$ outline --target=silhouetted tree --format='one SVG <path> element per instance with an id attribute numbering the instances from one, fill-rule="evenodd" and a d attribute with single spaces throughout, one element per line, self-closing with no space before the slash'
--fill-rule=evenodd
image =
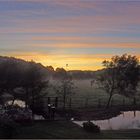
<path id="1" fill-rule="evenodd" d="M 120 56 L 117 56 L 113 57 L 113 60 L 116 65 L 117 73 L 117 92 L 122 95 L 129 97 L 132 97 L 134 100 L 134 104 L 136 103 L 135 98 L 137 91 L 138 84 L 139 80 L 139 61 L 137 57 L 135 56 L 133 56 L 125 54 L 119 57 Z"/>
<path id="2" fill-rule="evenodd" d="M 133 56 L 125 54 L 121 56 L 116 56 L 112 57 L 110 61 L 103 61 L 103 65 L 105 68 L 105 69 L 104 73 L 101 74 L 98 80 L 100 81 L 101 85 L 104 89 L 109 95 L 109 98 L 107 103 L 107 107 L 109 107 L 112 96 L 116 93 L 119 94 L 126 96 L 133 97 L 135 101 L 136 88 L 137 89 L 139 78 L 139 62 L 137 57 L 135 56 Z"/>
<path id="3" fill-rule="evenodd" d="M 103 88 L 106 92 L 107 93 L 109 94 L 109 98 L 107 103 L 106 108 L 108 108 L 110 104 L 112 97 L 115 93 L 116 87 L 117 87 L 116 84 L 117 84 L 116 79 L 116 75 L 117 77 L 116 73 L 116 69 L 113 63 L 114 62 L 103 61 L 103 65 L 107 68 L 106 69 L 98 78 L 99 84 L 101 88 Z"/>
<path id="4" fill-rule="evenodd" d="M 42 91 L 46 88 L 48 87 L 48 82 L 46 79 L 46 78 L 48 74 L 47 72 L 48 72 L 45 67 L 38 63 L 32 62 L 27 62 L 23 60 L 18 59 L 9 57 L 0 57 L 0 96 L 4 94 L 4 93 L 8 93 L 13 96 L 13 104 L 15 99 L 21 99 L 25 101 L 26 103 L 26 105 L 30 105 L 34 100 L 34 97 L 38 96 L 38 98 L 42 96 Z"/>
<path id="5" fill-rule="evenodd" d="M 29 105 L 32 105 L 32 108 L 35 104 L 35 102 L 38 97 L 38 101 L 39 99 L 39 98 L 43 96 L 42 91 L 43 90 L 45 90 L 48 86 L 48 80 L 47 82 L 44 74 L 35 62 L 30 62 L 29 65 L 28 69 L 25 72 L 23 76 L 24 76 L 22 82 L 23 88 L 25 89 L 26 108 L 28 104 Z"/>
<path id="6" fill-rule="evenodd" d="M 62 79 L 60 83 L 60 85 L 61 86 L 57 87 L 57 94 L 60 94 L 61 98 L 62 96 L 63 104 L 63 108 L 65 111 L 66 104 L 66 100 L 67 102 L 68 97 L 71 98 L 71 95 L 74 94 L 74 90 L 75 88 L 74 84 L 71 79 L 72 78 L 65 77 L 67 78 Z"/>
<path id="7" fill-rule="evenodd" d="M 56 68 L 55 73 L 55 77 L 59 79 L 64 79 L 67 75 L 67 73 L 65 69 L 63 68 Z"/>
<path id="8" fill-rule="evenodd" d="M 4 56 L 3 60 L 1 57 L 0 62 L 0 86 L 1 94 L 5 93 L 6 92 L 12 95 L 13 97 L 13 101 L 14 101 L 16 97 L 15 96 L 15 89 L 20 86 L 20 78 L 21 72 L 19 66 L 19 64 L 17 60 L 12 58 L 8 59 L 7 60 Z"/>

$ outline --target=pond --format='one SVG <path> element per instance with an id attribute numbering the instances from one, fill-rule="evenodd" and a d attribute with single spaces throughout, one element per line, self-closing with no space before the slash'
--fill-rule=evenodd
<path id="1" fill-rule="evenodd" d="M 13 104 L 16 105 L 17 105 L 24 108 L 25 106 L 25 101 L 19 100 L 15 100 Z M 11 100 L 6 103 L 6 104 L 11 105 L 13 101 Z"/>
<path id="2" fill-rule="evenodd" d="M 92 122 L 97 125 L 100 126 L 101 130 L 114 130 L 129 129 L 140 129 L 140 111 L 126 111 L 128 112 L 123 112 L 119 115 L 116 117 L 111 118 L 107 120 L 99 120 L 95 121 L 93 120 L 90 122 Z M 75 121 L 73 122 L 81 126 L 82 126 L 82 123 L 86 121 Z"/>

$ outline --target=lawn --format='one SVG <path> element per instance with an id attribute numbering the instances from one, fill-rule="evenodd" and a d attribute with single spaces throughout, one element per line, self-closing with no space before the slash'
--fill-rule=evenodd
<path id="1" fill-rule="evenodd" d="M 55 121 L 49 122 L 47 121 L 43 122 L 39 121 L 41 122 L 35 122 L 33 125 L 29 126 L 21 126 L 17 128 L 17 132 L 15 134 L 12 138 L 28 138 L 37 139 L 41 138 L 56 139 L 67 139 L 65 138 L 74 139 L 78 139 L 76 138 L 82 139 L 82 138 L 86 139 L 91 138 L 100 139 L 105 138 L 103 139 L 114 138 L 140 138 L 140 130 L 121 130 L 115 131 L 109 130 L 103 131 L 102 130 L 100 134 L 96 134 L 87 132 L 82 128 L 79 126 L 69 121 Z"/>
<path id="2" fill-rule="evenodd" d="M 104 106 L 106 105 L 108 100 L 109 96 L 103 89 L 98 88 L 94 86 L 91 86 L 91 80 L 93 79 L 90 79 L 86 80 L 73 80 L 73 82 L 76 88 L 74 89 L 75 95 L 74 93 L 71 97 L 71 107 L 74 108 L 78 108 L 93 107 Z M 123 105 L 124 104 L 123 100 L 125 100 L 125 106 L 126 105 L 132 105 L 133 103 L 133 99 L 129 98 L 127 98 L 123 96 L 117 94 L 113 96 L 111 103 L 112 106 L 121 105 Z M 60 82 L 58 81 L 50 81 L 55 85 L 56 85 Z M 51 91 L 49 95 L 47 96 L 51 96 L 56 94 Z M 67 103 L 67 107 L 69 107 L 70 102 L 68 98 Z M 138 96 L 137 101 L 137 103 L 140 104 L 140 101 Z M 59 99 L 59 104 L 61 104 L 61 99 Z"/>

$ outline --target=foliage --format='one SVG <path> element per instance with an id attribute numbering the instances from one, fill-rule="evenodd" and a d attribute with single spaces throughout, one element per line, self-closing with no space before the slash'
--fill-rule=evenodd
<path id="1" fill-rule="evenodd" d="M 6 114 L 4 116 L 3 114 L 0 118 L 0 132 L 2 136 L 2 138 L 13 138 L 11 137 L 15 134 L 17 126 L 19 125 Z"/>
<path id="2" fill-rule="evenodd" d="M 135 56 L 133 56 L 125 54 L 120 57 L 116 56 L 112 59 L 114 62 L 116 66 L 117 72 L 117 90 L 119 94 L 127 96 L 134 96 L 135 92 L 136 94 L 137 85 L 138 87 L 139 77 L 139 61 L 137 57 Z"/>
<path id="3" fill-rule="evenodd" d="M 18 123 L 24 123 L 22 122 L 27 123 L 31 123 L 32 121 L 32 111 L 28 109 L 22 108 L 16 105 L 12 105 L 7 106 L 7 107 L 0 110 L 0 118 L 1 122 L 3 120 L 10 120 L 14 121 Z"/>
<path id="4" fill-rule="evenodd" d="M 100 81 L 101 86 L 109 95 L 109 99 L 107 104 L 107 108 L 109 106 L 112 96 L 116 93 L 126 96 L 134 97 L 135 95 L 139 80 L 139 62 L 137 57 L 135 56 L 133 56 L 125 54 L 121 56 L 116 56 L 112 57 L 110 61 L 103 61 L 103 65 L 105 68 L 105 70 L 103 74 L 102 73 L 98 79 L 99 83 Z"/>
<path id="5" fill-rule="evenodd" d="M 67 73 L 65 69 L 63 68 L 56 68 L 55 75 L 54 74 L 55 78 L 61 79 L 64 79 L 67 75 Z"/>
<path id="6" fill-rule="evenodd" d="M 31 110 L 25 110 L 24 108 L 20 108 L 20 107 L 15 105 L 15 106 L 12 105 L 11 107 L 10 105 L 5 108 L 1 108 L 0 111 L 0 133 L 1 131 L 0 135 L 2 135 L 2 138 L 12 138 L 15 134 L 16 133 L 18 128 L 20 125 L 20 124 L 24 125 L 22 124 L 30 125 L 32 123 L 32 119 Z"/>

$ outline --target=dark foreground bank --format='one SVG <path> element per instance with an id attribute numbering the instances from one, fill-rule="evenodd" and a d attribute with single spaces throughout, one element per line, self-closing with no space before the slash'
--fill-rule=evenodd
<path id="1" fill-rule="evenodd" d="M 79 126 L 75 124 L 70 121 L 36 121 L 29 125 L 22 125 L 16 126 L 18 127 L 13 130 L 13 135 L 11 135 L 11 138 L 18 139 L 28 138 L 37 139 L 43 138 L 54 139 L 79 139 L 87 139 L 89 138 L 94 139 L 94 138 L 98 139 L 120 138 L 140 138 L 140 130 L 120 130 L 114 131 L 108 130 L 110 131 L 101 131 L 101 133 L 97 134 L 86 132 L 84 129 Z M 2 133 L 2 131 L 0 131 L 0 138 L 6 138 Z M 5 132 L 8 133 L 8 132 L 9 131 Z"/>

